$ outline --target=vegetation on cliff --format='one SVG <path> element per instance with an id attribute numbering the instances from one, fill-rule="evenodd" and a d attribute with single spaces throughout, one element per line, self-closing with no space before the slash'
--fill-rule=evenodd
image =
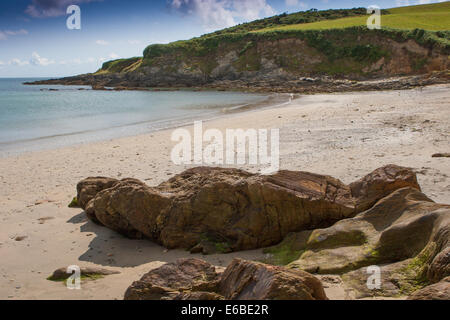
<path id="1" fill-rule="evenodd" d="M 320 11 L 312 10 L 290 14 L 284 14 L 243 24 L 188 40 L 177 41 L 167 44 L 154 44 L 146 47 L 142 58 L 122 59 L 106 62 L 96 74 L 125 73 L 136 71 L 147 72 L 151 67 L 159 74 L 174 75 L 183 74 L 205 79 L 213 78 L 224 59 L 234 73 L 228 77 L 237 78 L 244 72 L 258 72 L 266 67 L 267 61 L 291 74 L 308 76 L 321 75 L 354 76 L 354 77 L 375 75 L 394 57 L 398 55 L 394 42 L 403 43 L 412 40 L 424 48 L 445 55 L 450 54 L 450 2 L 436 4 L 406 7 L 383 10 L 382 24 L 383 28 L 379 30 L 369 30 L 365 25 L 368 16 L 365 8 Z M 427 65 L 436 65 L 436 61 L 432 61 L 428 54 L 411 50 L 403 60 L 410 66 L 409 71 L 395 69 L 392 73 L 398 74 L 424 71 L 430 71 Z M 226 54 L 232 54 L 232 61 L 227 61 Z"/>
<path id="2" fill-rule="evenodd" d="M 132 57 L 134 58 L 124 59 L 120 59 L 109 61 L 103 63 L 102 68 L 96 74 L 107 73 L 126 72 L 130 72 L 135 70 L 140 66 L 142 62 L 142 58 L 140 57 Z"/>
<path id="3" fill-rule="evenodd" d="M 207 75 L 218 65 L 215 59 L 221 51 L 237 51 L 240 55 L 233 65 L 237 71 L 257 71 L 261 69 L 262 52 L 272 50 L 268 54 L 281 67 L 290 71 L 309 75 L 318 74 L 358 74 L 383 57 L 389 59 L 392 53 L 387 46 L 386 39 L 402 42 L 413 40 L 419 44 L 431 49 L 438 48 L 450 53 L 449 31 L 435 32 L 416 29 L 412 30 L 400 30 L 392 29 L 370 30 L 363 26 L 357 26 L 344 29 L 314 30 L 273 30 L 255 33 L 231 33 L 214 36 L 197 38 L 192 40 L 175 42 L 165 45 L 151 45 L 144 50 L 143 66 L 156 66 L 167 65 L 167 72 L 177 64 L 166 64 L 165 60 L 172 59 L 176 62 L 183 61 L 192 61 L 190 69 L 199 69 Z M 304 50 L 311 50 L 310 55 L 322 56 L 321 62 L 311 65 L 295 52 L 290 52 L 288 48 L 275 47 L 271 49 L 262 48 L 265 42 L 270 42 L 286 39 L 296 39 L 306 42 L 307 46 Z M 417 70 L 426 63 L 421 56 L 415 63 Z"/>
<path id="4" fill-rule="evenodd" d="M 312 9 L 305 11 L 298 12 L 290 14 L 285 13 L 271 17 L 254 21 L 252 22 L 240 24 L 236 26 L 217 31 L 204 36 L 210 36 L 221 35 L 227 33 L 239 33 L 255 31 L 267 28 L 279 27 L 292 25 L 312 23 L 316 22 L 352 17 L 361 17 L 367 15 L 366 8 L 355 8 L 351 9 L 338 9 L 322 10 Z M 383 10 L 383 14 L 387 14 L 387 10 Z"/>

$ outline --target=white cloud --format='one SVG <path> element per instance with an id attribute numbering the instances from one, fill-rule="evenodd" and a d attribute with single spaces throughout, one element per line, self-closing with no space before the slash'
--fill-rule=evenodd
<path id="1" fill-rule="evenodd" d="M 263 16 L 268 16 L 276 14 L 274 10 L 270 5 L 267 4 L 266 0 L 235 0 L 234 3 L 235 16 L 239 18 L 243 18 L 245 20 L 254 20 L 262 17 Z"/>
<path id="2" fill-rule="evenodd" d="M 141 43 L 141 41 L 139 40 L 129 40 L 128 43 L 132 45 L 142 44 Z"/>
<path id="3" fill-rule="evenodd" d="M 15 58 L 11 60 L 7 63 L 10 65 L 19 66 L 24 66 L 29 64 L 29 62 L 27 61 L 23 61 L 17 58 Z"/>
<path id="4" fill-rule="evenodd" d="M 19 29 L 21 30 L 6 30 L 3 32 L 7 35 L 13 36 L 16 35 L 24 35 L 28 34 L 28 31 L 24 29 Z"/>
<path id="5" fill-rule="evenodd" d="M 427 4 L 435 2 L 445 2 L 449 0 L 439 0 L 435 1 L 431 0 L 419 0 L 418 3 L 419 4 Z"/>
<path id="6" fill-rule="evenodd" d="M 5 63 L 2 61 L 0 61 L 0 66 L 3 66 Z"/>
<path id="7" fill-rule="evenodd" d="M 299 0 L 285 0 L 285 3 L 287 7 L 293 7 L 298 8 L 305 9 L 309 6 L 306 3 L 302 2 Z"/>
<path id="8" fill-rule="evenodd" d="M 97 60 L 91 57 L 90 57 L 86 59 L 84 59 L 76 58 L 68 60 L 62 60 L 58 62 L 58 64 L 63 65 L 76 65 L 88 63 L 93 63 Z"/>
<path id="9" fill-rule="evenodd" d="M 285 0 L 285 2 L 286 6 L 293 7 L 293 6 L 297 6 L 299 2 L 299 0 Z"/>
<path id="10" fill-rule="evenodd" d="M 103 63 L 110 60 L 115 60 L 120 58 L 120 56 L 115 53 L 111 53 L 110 55 L 109 53 L 109 56 L 105 58 L 106 57 L 101 57 L 97 60 L 101 63 Z"/>
<path id="11" fill-rule="evenodd" d="M 448 0 L 415 0 L 417 1 L 409 0 L 396 0 L 396 5 L 399 6 L 405 6 L 414 5 L 427 4 L 439 2 L 444 2 Z"/>
<path id="12" fill-rule="evenodd" d="M 47 66 L 54 63 L 55 62 L 46 58 L 40 57 L 40 56 L 37 52 L 33 52 L 32 55 L 32 57 L 30 61 L 31 64 L 37 66 Z"/>
<path id="13" fill-rule="evenodd" d="M 171 0 L 170 2 L 171 6 L 174 10 L 186 15 L 195 15 L 199 17 L 205 28 L 211 30 L 225 27 L 229 27 L 237 24 L 236 19 L 247 21 L 255 20 L 264 16 L 274 15 L 275 13 L 274 9 L 264 0 Z"/>
<path id="14" fill-rule="evenodd" d="M 120 56 L 115 53 L 111 53 L 109 56 L 109 58 L 114 59 L 118 59 L 119 57 Z"/>
<path id="15" fill-rule="evenodd" d="M 109 45 L 109 42 L 108 42 L 104 40 L 98 40 L 97 39 L 96 44 L 101 45 L 105 45 L 103 46 Z"/>
<path id="16" fill-rule="evenodd" d="M 82 3 L 86 3 L 98 1 L 103 1 L 101 0 L 32 0 L 30 5 L 27 6 L 25 13 L 32 17 L 37 18 L 42 18 L 62 16 L 66 14 L 66 10 L 68 6 L 73 5 L 77 5 Z"/>
<path id="17" fill-rule="evenodd" d="M 28 34 L 28 31 L 24 29 L 20 29 L 18 30 L 0 30 L 0 40 L 5 40 L 10 36 L 24 35 Z"/>

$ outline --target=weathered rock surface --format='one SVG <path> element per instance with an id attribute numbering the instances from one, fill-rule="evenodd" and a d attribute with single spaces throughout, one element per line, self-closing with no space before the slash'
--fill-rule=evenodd
<path id="1" fill-rule="evenodd" d="M 300 270 L 291 270 L 277 266 L 272 266 L 256 262 L 235 259 L 228 267 L 222 275 L 219 285 L 219 291 L 226 299 L 237 300 L 326 300 L 327 298 L 320 280 L 308 273 Z"/>
<path id="2" fill-rule="evenodd" d="M 369 278 L 374 273 L 366 266 L 342 275 L 343 285 L 349 299 L 359 299 L 377 297 L 393 297 L 398 298 L 407 296 L 416 291 L 431 283 L 426 278 L 424 274 L 427 267 L 426 263 L 419 259 L 424 258 L 423 255 L 417 258 L 413 258 L 394 263 L 378 265 L 380 269 L 380 288 L 372 288 L 368 287 L 367 282 Z"/>
<path id="3" fill-rule="evenodd" d="M 450 243 L 450 206 L 435 203 L 415 188 L 402 188 L 379 201 L 370 209 L 352 218 L 343 220 L 328 228 L 291 234 L 279 245 L 266 251 L 275 255 L 286 252 L 296 252 L 297 256 L 288 267 L 313 273 L 328 274 L 343 274 L 342 279 L 355 298 L 362 298 L 372 296 L 388 296 L 407 295 L 429 283 L 439 281 L 448 274 L 448 255 Z M 369 276 L 366 266 L 377 265 L 381 267 L 382 285 L 381 290 L 371 290 L 367 288 L 366 281 Z"/>
<path id="4" fill-rule="evenodd" d="M 81 208 L 85 209 L 90 200 L 92 200 L 101 190 L 107 189 L 111 187 L 119 181 L 111 178 L 99 177 L 91 177 L 84 180 L 77 184 L 77 203 Z"/>
<path id="5" fill-rule="evenodd" d="M 127 290 L 124 297 L 127 300 L 252 300 L 280 299 L 303 300 L 323 300 L 327 299 L 321 283 L 317 278 L 305 272 L 296 270 L 289 270 L 285 268 L 267 265 L 260 263 L 235 259 L 223 273 L 218 272 L 215 267 L 201 260 L 195 259 L 181 259 L 174 263 L 169 263 L 144 275 L 140 280 L 133 283 Z"/>
<path id="6" fill-rule="evenodd" d="M 450 277 L 447 277 L 440 282 L 426 287 L 413 293 L 407 300 L 450 300 Z"/>
<path id="7" fill-rule="evenodd" d="M 368 209 L 377 201 L 399 188 L 409 187 L 420 190 L 415 174 L 410 169 L 389 165 L 348 186 L 331 177 L 303 172 L 282 171 L 274 175 L 268 176 L 255 175 L 241 170 L 203 167 L 188 170 L 164 183 L 156 187 L 149 187 L 133 178 L 120 181 L 103 178 L 89 178 L 79 183 L 78 201 L 90 218 L 129 237 L 136 238 L 146 237 L 169 248 L 183 248 L 210 253 L 212 245 L 220 252 L 266 247 L 278 243 L 289 233 L 304 230 L 331 226 L 337 221 L 355 216 L 359 212 Z"/>
<path id="8" fill-rule="evenodd" d="M 135 179 L 118 180 L 103 178 L 88 178 L 78 184 L 78 199 L 91 219 L 132 238 L 148 238 L 169 248 L 186 248 L 195 253 L 228 252 L 279 244 L 267 249 L 268 257 L 267 262 L 289 264 L 286 268 L 235 259 L 223 274 L 212 266 L 200 260 L 187 259 L 166 265 L 150 272 L 128 289 L 125 299 L 177 299 L 190 300 L 227 299 L 324 299 L 323 288 L 319 281 L 308 273 L 341 275 L 342 283 L 349 297 L 356 299 L 377 296 L 392 297 L 410 295 L 428 285 L 436 283 L 449 276 L 450 242 L 450 205 L 437 204 L 421 193 L 415 174 L 411 169 L 390 165 L 379 169 L 349 185 L 331 177 L 303 172 L 282 171 L 270 176 L 255 175 L 241 170 L 203 167 L 188 170 L 156 187 L 150 187 Z M 367 287 L 368 267 L 377 264 L 381 269 L 381 288 L 373 290 Z"/>
<path id="9" fill-rule="evenodd" d="M 450 276 L 450 244 L 446 244 L 447 247 L 434 258 L 428 270 L 427 277 L 432 282 L 439 282 L 440 280 Z M 450 237 L 448 235 L 447 240 L 448 241 Z"/>
<path id="10" fill-rule="evenodd" d="M 409 169 L 396 166 L 387 166 L 378 169 L 366 176 L 350 185 L 351 192 L 356 201 L 356 205 L 357 211 L 363 211 L 370 208 L 379 200 L 397 190 L 407 186 L 412 187 L 420 191 L 420 187 L 418 184 L 416 174 Z"/>
<path id="11" fill-rule="evenodd" d="M 169 263 L 165 264 L 159 268 L 153 270 L 143 276 L 139 281 L 135 281 L 126 291 L 124 298 L 127 300 L 189 300 L 203 300 L 218 299 L 221 297 L 213 292 L 217 289 L 219 274 L 214 266 L 208 263 L 198 259 L 181 259 L 173 263 Z"/>
<path id="12" fill-rule="evenodd" d="M 294 93 L 302 94 L 348 92 L 388 90 L 398 90 L 409 89 L 437 84 L 449 83 L 449 78 L 445 71 L 431 74 L 394 77 L 383 77 L 376 79 L 358 81 L 346 79 L 337 79 L 328 76 L 311 78 L 305 77 L 296 77 L 293 79 L 277 79 L 271 80 L 266 78 L 258 79 L 246 79 L 218 80 L 211 83 L 205 83 L 204 78 L 194 79 L 184 79 L 181 76 L 178 84 L 171 84 L 166 82 L 162 89 L 157 88 L 161 83 L 157 81 L 145 82 L 140 75 L 132 74 L 109 74 L 97 76 L 90 74 L 73 77 L 40 81 L 24 84 L 41 85 L 90 85 L 95 87 L 104 88 L 104 86 L 113 87 L 115 91 L 127 90 L 136 91 L 170 91 L 179 90 L 184 87 L 190 88 L 194 87 L 198 90 L 207 89 L 213 89 L 221 91 L 234 90 L 249 92 Z"/>

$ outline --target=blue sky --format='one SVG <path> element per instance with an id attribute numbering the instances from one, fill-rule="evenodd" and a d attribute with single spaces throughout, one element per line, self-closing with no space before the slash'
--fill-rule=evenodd
<path id="1" fill-rule="evenodd" d="M 355 1 L 343 0 L 166 0 L 130 0 L 126 1 L 116 0 L 1 0 L 0 5 L 0 77 L 57 77 L 97 71 L 104 61 L 122 57 L 140 56 L 145 47 L 152 43 L 165 43 L 182 39 L 187 39 L 239 23 L 286 12 L 294 12 L 315 8 L 319 9 L 365 7 L 375 4 L 383 8 L 388 8 L 402 5 L 438 2 L 430 0 L 359 0 Z M 69 30 L 66 26 L 66 21 L 69 16 L 66 12 L 67 6 L 77 4 L 81 9 L 81 30 Z"/>

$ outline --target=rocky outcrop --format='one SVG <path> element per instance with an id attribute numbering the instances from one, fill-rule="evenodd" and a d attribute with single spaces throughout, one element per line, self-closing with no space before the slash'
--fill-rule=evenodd
<path id="1" fill-rule="evenodd" d="M 446 249 L 442 250 L 433 260 L 430 265 L 427 272 L 427 278 L 432 282 L 439 282 L 440 280 L 450 276 L 450 244 L 447 242 L 450 240 L 450 236 L 447 236 L 446 243 Z M 447 231 L 448 233 L 450 231 L 448 228 Z"/>
<path id="2" fill-rule="evenodd" d="M 351 193 L 356 202 L 356 211 L 363 211 L 372 207 L 377 201 L 393 192 L 406 186 L 410 186 L 420 191 L 420 190 L 415 173 L 408 168 L 404 168 L 396 166 L 386 166 L 376 170 L 356 182 L 350 184 Z"/>
<path id="3" fill-rule="evenodd" d="M 140 280 L 133 283 L 126 291 L 124 298 L 126 300 L 254 300 L 326 300 L 327 298 L 321 283 L 317 278 L 303 271 L 291 270 L 281 267 L 271 266 L 256 262 L 235 259 L 222 273 L 210 264 L 198 259 L 181 259 L 174 263 L 169 263 L 146 274 Z"/>
<path id="4" fill-rule="evenodd" d="M 210 253 L 215 248 L 220 252 L 260 248 L 279 243 L 288 233 L 331 226 L 337 221 L 355 216 L 358 212 L 368 209 L 377 201 L 399 188 L 408 187 L 420 190 L 415 174 L 409 169 L 391 165 L 377 170 L 368 176 L 348 186 L 331 177 L 303 172 L 282 171 L 270 176 L 255 175 L 241 170 L 203 167 L 188 170 L 164 183 L 156 187 L 149 187 L 137 180 L 127 179 L 120 181 L 101 178 L 89 178 L 79 183 L 77 188 L 79 201 L 91 219 L 132 238 L 148 238 L 169 248 L 184 248 L 199 252 Z"/>
<path id="5" fill-rule="evenodd" d="M 447 277 L 440 282 L 426 287 L 413 293 L 408 299 L 409 300 L 450 300 L 450 277 Z"/>
<path id="6" fill-rule="evenodd" d="M 299 270 L 291 270 L 281 267 L 268 265 L 251 261 L 235 259 L 228 267 L 222 275 L 219 284 L 219 291 L 226 299 L 237 300 L 327 300 L 321 281 L 306 272 Z"/>
<path id="7" fill-rule="evenodd" d="M 222 298 L 217 294 L 213 292 L 217 290 L 219 278 L 219 273 L 213 265 L 198 259 L 181 259 L 173 263 L 168 263 L 145 274 L 139 281 L 135 281 L 126 291 L 124 298 L 127 300 L 215 300 Z"/>
<path id="8" fill-rule="evenodd" d="M 107 62 L 96 73 L 35 82 L 30 84 L 90 85 L 95 89 L 103 90 L 107 87 L 138 89 L 143 88 L 171 88 L 202 87 L 251 91 L 303 93 L 392 89 L 402 89 L 436 83 L 448 83 L 449 54 L 448 37 L 447 33 L 438 34 L 418 29 L 407 32 L 392 29 L 370 30 L 365 26 L 342 29 L 318 30 L 287 30 L 275 32 L 238 33 L 226 32 L 164 45 L 155 44 L 147 47 L 142 58 L 121 59 Z"/>
<path id="9" fill-rule="evenodd" d="M 270 176 L 258 175 L 235 169 L 201 167 L 188 170 L 153 188 L 135 179 L 118 180 L 103 178 L 89 178 L 78 183 L 78 202 L 83 204 L 88 216 L 99 223 L 132 238 L 147 238 L 170 248 L 184 248 L 196 253 L 228 252 L 277 245 L 266 249 L 267 263 L 287 265 L 287 268 L 236 259 L 223 273 L 205 262 L 189 259 L 166 265 L 147 274 L 127 290 L 126 299 L 181 299 L 186 300 L 229 299 L 325 299 L 320 283 L 308 273 L 339 275 L 348 297 L 357 299 L 378 296 L 408 296 L 428 285 L 437 284 L 425 291 L 424 296 L 432 295 L 433 288 L 443 288 L 442 280 L 449 276 L 450 236 L 450 205 L 437 204 L 421 192 L 414 172 L 410 169 L 389 164 L 348 185 L 332 177 L 302 172 L 282 171 Z M 367 286 L 368 267 L 379 266 L 381 273 L 381 288 L 374 289 Z"/>
<path id="10" fill-rule="evenodd" d="M 115 185 L 119 181 L 111 178 L 97 177 L 92 177 L 83 180 L 83 181 L 77 184 L 77 203 L 81 208 L 85 209 L 88 203 L 101 191 L 109 188 Z"/>
<path id="11" fill-rule="evenodd" d="M 450 78 L 447 72 L 440 72 L 436 71 L 429 74 L 389 77 L 381 77 L 374 79 L 358 79 L 360 80 L 339 79 L 328 76 L 299 77 L 294 79 L 272 80 L 266 78 L 250 81 L 248 79 L 218 80 L 211 83 L 183 81 L 183 84 L 177 84 L 167 85 L 162 88 L 158 88 L 158 83 L 146 83 L 144 75 L 126 74 L 116 74 L 94 75 L 90 74 L 60 79 L 43 80 L 24 84 L 33 85 L 90 85 L 95 89 L 117 91 L 129 90 L 134 91 L 170 91 L 179 90 L 185 88 L 193 88 L 198 90 L 207 89 L 212 89 L 221 91 L 236 90 L 245 92 L 276 93 L 292 93 L 305 94 L 324 93 L 347 92 L 369 91 L 390 90 L 401 90 L 432 85 L 449 83 Z M 105 85 L 111 87 L 115 89 L 103 89 Z"/>
<path id="12" fill-rule="evenodd" d="M 282 251 L 296 252 L 297 256 L 287 267 L 323 274 L 341 274 L 348 291 L 357 299 L 372 296 L 393 296 L 409 294 L 420 288 L 427 283 L 439 281 L 448 274 L 448 255 L 450 243 L 450 206 L 435 203 L 418 190 L 410 188 L 402 188 L 379 201 L 370 209 L 352 218 L 340 221 L 330 228 L 318 229 L 289 235 L 280 245 L 267 250 L 275 255 Z M 367 288 L 366 281 L 369 276 L 367 266 L 376 265 L 381 268 L 382 286 L 378 291 Z"/>

